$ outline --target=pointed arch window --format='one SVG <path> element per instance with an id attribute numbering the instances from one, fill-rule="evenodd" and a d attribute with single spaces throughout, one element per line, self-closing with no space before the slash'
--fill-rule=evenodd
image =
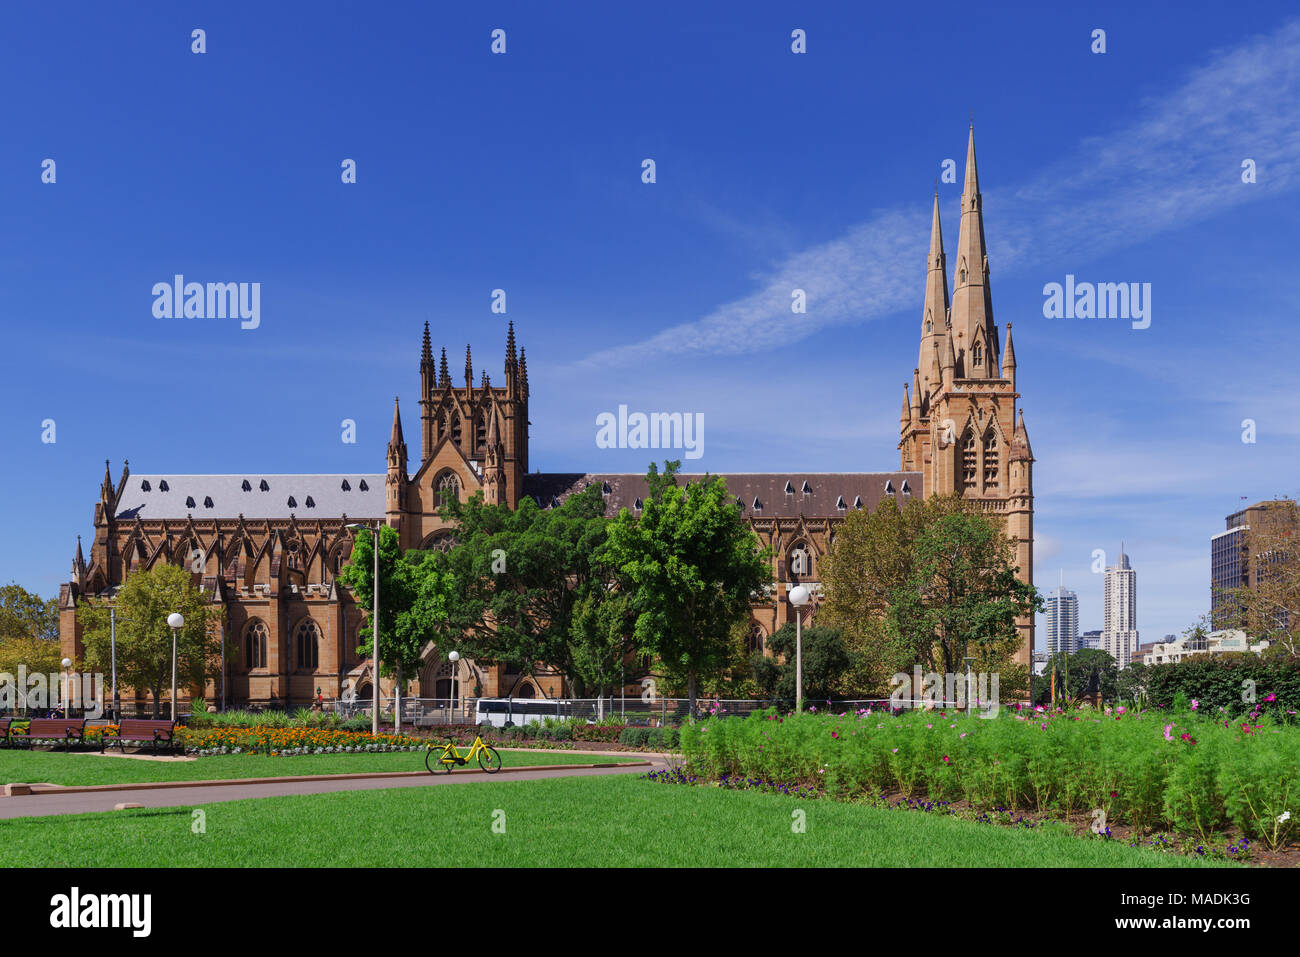
<path id="1" fill-rule="evenodd" d="M 269 632 L 265 623 L 259 619 L 252 619 L 245 629 L 245 656 L 246 664 L 249 670 L 262 669 L 267 668 L 267 645 Z"/>
<path id="2" fill-rule="evenodd" d="M 792 581 L 812 575 L 812 556 L 810 550 L 802 543 L 798 543 L 792 549 L 789 556 L 789 569 Z"/>
<path id="3" fill-rule="evenodd" d="M 977 462 L 978 452 L 975 436 L 969 430 L 964 434 L 962 446 L 962 482 L 964 490 L 975 491 L 977 480 Z"/>
<path id="4" fill-rule="evenodd" d="M 451 423 L 450 430 L 452 442 L 459 447 L 462 441 L 462 434 L 461 421 L 459 415 L 454 414 Z"/>
<path id="5" fill-rule="evenodd" d="M 460 484 L 458 476 L 454 472 L 446 471 L 435 482 L 436 496 L 439 504 L 460 499 Z"/>
<path id="6" fill-rule="evenodd" d="M 482 449 L 486 444 L 486 428 L 484 416 L 480 413 L 476 422 L 475 435 L 475 449 Z"/>
<path id="7" fill-rule="evenodd" d="M 296 663 L 299 670 L 314 670 L 318 667 L 319 655 L 319 629 L 312 618 L 304 618 L 295 629 L 295 645 Z"/>
<path id="8" fill-rule="evenodd" d="M 984 484 L 986 491 L 996 490 L 1000 483 L 1000 450 L 997 436 L 991 429 L 984 437 L 983 462 Z"/>
<path id="9" fill-rule="evenodd" d="M 983 362 L 983 351 L 980 343 L 976 342 L 972 348 L 973 366 L 977 368 L 982 366 Z"/>

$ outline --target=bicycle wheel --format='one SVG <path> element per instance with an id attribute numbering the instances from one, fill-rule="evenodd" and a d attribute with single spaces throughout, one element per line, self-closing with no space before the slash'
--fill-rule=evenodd
<path id="1" fill-rule="evenodd" d="M 431 774 L 440 770 L 449 773 L 456 762 L 453 758 L 449 757 L 446 747 L 428 748 L 425 761 L 426 767 Z"/>
<path id="2" fill-rule="evenodd" d="M 502 759 L 496 750 L 485 745 L 480 752 L 478 758 L 479 765 L 486 773 L 496 773 L 502 766 Z"/>

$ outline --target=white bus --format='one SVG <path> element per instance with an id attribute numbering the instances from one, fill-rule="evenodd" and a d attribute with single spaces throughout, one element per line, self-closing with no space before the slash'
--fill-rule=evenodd
<path id="1" fill-rule="evenodd" d="M 572 709 L 570 701 L 557 699 L 539 699 L 479 698 L 476 703 L 475 724 L 502 727 L 509 725 L 519 726 L 532 723 L 540 723 L 548 717 L 560 719 L 568 717 Z"/>

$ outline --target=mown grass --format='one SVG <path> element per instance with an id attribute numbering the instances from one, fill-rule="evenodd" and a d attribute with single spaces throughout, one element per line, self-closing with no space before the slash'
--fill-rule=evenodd
<path id="1" fill-rule="evenodd" d="M 826 800 L 801 801 L 773 794 L 657 784 L 630 774 L 521 781 L 499 780 L 438 786 L 247 800 L 204 805 L 204 832 L 195 834 L 193 807 L 147 809 L 71 816 L 14 819 L 0 823 L 0 866 L 95 867 L 345 867 L 392 866 L 449 867 L 615 866 L 806 867 L 1172 867 L 1233 866 L 1076 837 L 1061 827 L 1025 830 Z M 794 832 L 800 811 L 807 830 Z"/>
<path id="2" fill-rule="evenodd" d="M 194 761 L 174 762 L 134 760 L 88 754 L 11 750 L 0 750 L 0 783 L 46 783 L 66 785 L 88 785 L 327 774 L 409 771 L 424 771 L 425 751 L 351 754 L 301 755 L 288 757 L 271 757 L 260 754 L 225 755 L 202 757 Z M 634 755 L 578 755 L 561 751 L 541 751 L 529 752 L 500 750 L 503 766 L 604 763 L 639 759 Z"/>

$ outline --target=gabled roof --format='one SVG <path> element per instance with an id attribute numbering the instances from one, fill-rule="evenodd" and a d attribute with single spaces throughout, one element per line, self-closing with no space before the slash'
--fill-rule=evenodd
<path id="1" fill-rule="evenodd" d="M 250 519 L 288 518 L 293 513 L 302 518 L 337 518 L 345 514 L 360 519 L 383 517 L 385 513 L 385 476 L 381 474 L 288 474 L 264 475 L 246 473 L 229 475 L 131 475 L 120 497 L 116 512 L 116 519 L 180 519 L 189 514 L 204 518 L 233 518 L 241 514 Z"/>
<path id="2" fill-rule="evenodd" d="M 893 497 L 901 507 L 908 499 L 899 491 L 905 482 L 911 490 L 922 488 L 922 473 L 897 471 L 886 473 L 738 473 L 722 476 L 731 496 L 740 501 L 746 512 L 764 517 L 842 517 L 837 505 L 842 500 L 873 511 L 886 496 Z M 597 483 L 611 490 L 606 497 L 608 515 L 614 515 L 623 507 L 633 508 L 634 503 L 649 496 L 644 474 L 565 473 L 534 473 L 524 476 L 522 491 L 544 507 L 582 491 L 588 484 Z M 706 475 L 678 473 L 679 485 L 703 479 Z M 787 485 L 800 489 L 809 487 L 809 494 L 786 496 Z M 756 513 L 754 503 L 762 503 Z M 886 486 L 896 491 L 887 494 Z"/>

